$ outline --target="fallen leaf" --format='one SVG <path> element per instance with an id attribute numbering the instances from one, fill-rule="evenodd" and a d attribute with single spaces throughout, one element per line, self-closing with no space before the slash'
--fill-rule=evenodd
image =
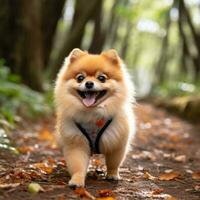
<path id="1" fill-rule="evenodd" d="M 12 188 L 17 187 L 21 184 L 19 183 L 7 183 L 9 184 L 3 183 L 5 184 L 0 184 L 0 189 Z"/>
<path id="2" fill-rule="evenodd" d="M 27 146 L 22 146 L 17 148 L 19 152 L 25 154 L 30 152 L 33 151 L 33 147 Z"/>
<path id="3" fill-rule="evenodd" d="M 113 190 L 105 189 L 104 190 L 100 190 L 97 192 L 100 197 L 114 197 L 114 195 L 112 191 Z"/>
<path id="4" fill-rule="evenodd" d="M 178 155 L 180 156 L 176 156 L 174 159 L 178 162 L 186 162 L 186 156 L 184 155 Z"/>
<path id="5" fill-rule="evenodd" d="M 134 159 L 148 159 L 152 161 L 156 161 L 157 158 L 156 157 L 152 152 L 146 151 L 142 151 L 141 153 L 137 154 L 133 154 L 132 157 Z"/>
<path id="6" fill-rule="evenodd" d="M 99 197 L 97 198 L 95 199 L 97 200 L 117 200 L 113 197 Z"/>
<path id="7" fill-rule="evenodd" d="M 159 180 L 165 180 L 163 181 L 167 180 L 166 181 L 175 179 L 176 178 L 180 177 L 181 173 L 180 175 L 180 172 L 173 171 L 171 172 L 162 174 L 159 176 Z"/>
<path id="8" fill-rule="evenodd" d="M 15 180 L 18 182 L 19 180 L 22 184 L 24 181 L 28 181 L 38 178 L 42 177 L 41 176 L 40 174 L 34 171 L 25 171 L 24 169 L 18 168 L 16 169 L 9 175 L 10 179 Z"/>
<path id="9" fill-rule="evenodd" d="M 48 163 L 52 164 L 53 165 L 57 164 L 56 163 L 56 160 L 51 157 L 48 157 L 47 161 L 48 159 Z"/>
<path id="10" fill-rule="evenodd" d="M 195 172 L 192 174 L 192 178 L 196 180 L 200 180 L 200 170 L 199 172 Z"/>
<path id="11" fill-rule="evenodd" d="M 185 170 L 185 171 L 190 174 L 194 173 L 193 172 L 192 170 L 188 169 Z"/>
<path id="12" fill-rule="evenodd" d="M 200 192 L 200 184 L 195 186 L 194 185 L 194 189 L 199 192 Z"/>
<path id="13" fill-rule="evenodd" d="M 152 180 L 156 180 L 157 178 L 153 176 L 149 173 L 146 171 L 144 173 L 144 178 L 147 179 Z"/>
<path id="14" fill-rule="evenodd" d="M 152 191 L 152 195 L 157 195 L 163 192 L 165 190 L 161 188 L 156 188 L 158 189 L 155 189 Z"/>
<path id="15" fill-rule="evenodd" d="M 56 199 L 59 200 L 66 200 L 65 196 L 63 195 L 61 196 L 60 196 Z"/>
<path id="16" fill-rule="evenodd" d="M 74 193 L 80 196 L 80 197 L 84 197 L 94 200 L 96 199 L 93 195 L 86 190 L 84 189 L 86 188 L 78 187 L 80 188 L 76 188 L 74 191 Z"/>
<path id="17" fill-rule="evenodd" d="M 44 141 L 49 141 L 49 142 L 53 148 L 57 147 L 56 139 L 53 134 L 54 133 L 52 133 L 46 128 L 44 128 L 39 132 L 38 139 Z"/>
<path id="18" fill-rule="evenodd" d="M 98 166 L 102 165 L 102 161 L 99 159 L 95 159 L 94 158 L 93 163 L 95 166 Z"/>
<path id="19" fill-rule="evenodd" d="M 175 135 L 170 135 L 170 140 L 174 142 L 180 142 L 181 141 L 181 137 L 178 135 L 173 134 Z"/>
<path id="20" fill-rule="evenodd" d="M 169 196 L 169 198 L 168 196 L 166 200 L 176 200 L 178 199 L 172 196 Z"/>
<path id="21" fill-rule="evenodd" d="M 37 183 L 33 183 L 33 182 L 29 184 L 28 187 L 28 191 L 31 193 L 35 194 L 41 191 L 45 192 L 44 191 L 44 189 L 40 186 L 41 185 Z"/>
<path id="22" fill-rule="evenodd" d="M 53 171 L 53 167 L 48 165 L 47 163 L 35 163 L 29 166 L 35 169 L 39 169 L 42 173 L 47 174 L 51 174 Z"/>

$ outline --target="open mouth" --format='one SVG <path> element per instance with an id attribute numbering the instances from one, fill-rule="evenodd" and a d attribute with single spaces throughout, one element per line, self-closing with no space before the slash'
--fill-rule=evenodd
<path id="1" fill-rule="evenodd" d="M 103 97 L 104 97 L 107 92 L 106 90 L 98 91 L 82 91 L 78 90 L 78 92 L 77 90 L 78 94 L 82 99 L 83 104 L 87 107 L 89 107 L 93 105 L 99 100 Z"/>

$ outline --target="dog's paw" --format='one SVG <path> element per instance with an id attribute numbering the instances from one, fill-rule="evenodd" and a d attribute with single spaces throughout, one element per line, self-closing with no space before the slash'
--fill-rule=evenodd
<path id="1" fill-rule="evenodd" d="M 84 185 L 84 180 L 82 180 L 78 178 L 74 177 L 76 178 L 71 178 L 71 179 L 68 183 L 69 187 L 73 189 L 79 188 L 80 187 L 84 187 L 85 183 Z"/>
<path id="2" fill-rule="evenodd" d="M 122 180 L 120 176 L 118 175 L 120 174 L 107 174 L 106 179 L 110 181 L 118 181 Z"/>

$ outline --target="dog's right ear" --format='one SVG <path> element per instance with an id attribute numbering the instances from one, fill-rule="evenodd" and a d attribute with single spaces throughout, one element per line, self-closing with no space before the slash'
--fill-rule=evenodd
<path id="1" fill-rule="evenodd" d="M 74 61 L 83 56 L 87 54 L 87 52 L 85 51 L 80 50 L 79 48 L 76 48 L 72 50 L 69 56 L 70 60 L 70 63 L 74 62 Z"/>

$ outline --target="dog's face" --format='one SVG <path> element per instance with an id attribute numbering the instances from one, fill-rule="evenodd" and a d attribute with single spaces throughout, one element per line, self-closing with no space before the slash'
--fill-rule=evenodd
<path id="1" fill-rule="evenodd" d="M 62 93 L 66 95 L 66 99 L 73 102 L 73 105 L 77 105 L 78 108 L 84 108 L 91 109 L 99 106 L 104 104 L 108 105 L 116 106 L 117 110 L 117 104 L 119 104 L 125 93 L 124 89 L 123 78 L 123 74 L 121 68 L 121 62 L 115 50 L 110 50 L 99 55 L 92 55 L 82 51 L 78 49 L 74 49 L 68 57 L 69 61 L 67 69 L 64 72 L 62 78 L 63 89 Z"/>

